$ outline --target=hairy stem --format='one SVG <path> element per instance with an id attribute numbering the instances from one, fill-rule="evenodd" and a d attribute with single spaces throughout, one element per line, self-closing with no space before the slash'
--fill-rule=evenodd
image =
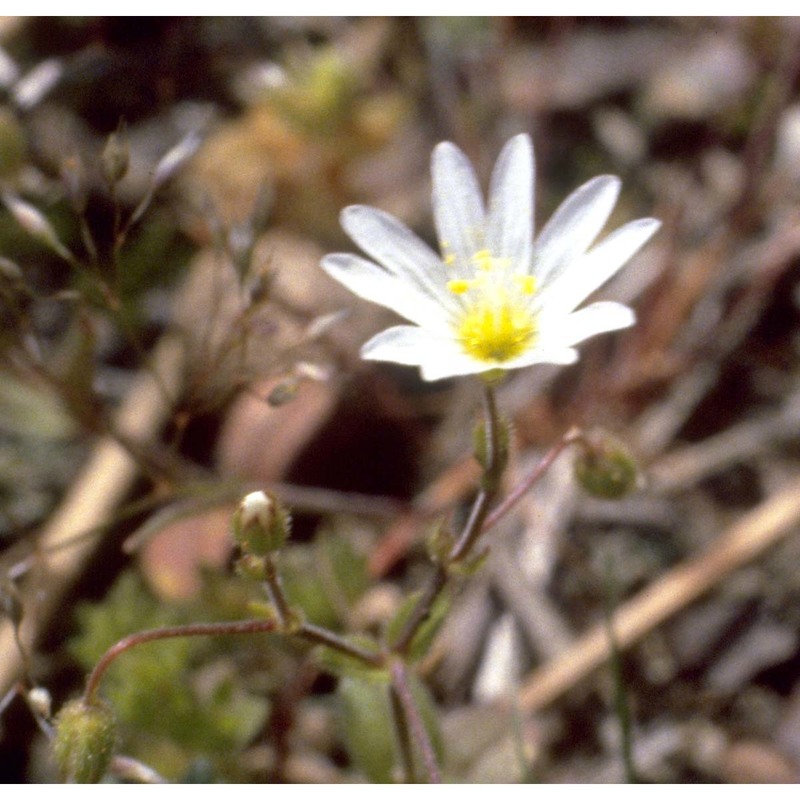
<path id="1" fill-rule="evenodd" d="M 441 783 L 442 779 L 433 746 L 414 698 L 409 681 L 406 665 L 401 660 L 393 660 L 391 667 L 391 683 L 392 689 L 402 710 L 402 714 L 395 714 L 399 725 L 407 724 L 408 728 L 403 736 L 416 742 L 420 752 L 429 783 Z M 413 752 L 410 758 L 413 764 Z"/>
<path id="2" fill-rule="evenodd" d="M 213 623 L 201 623 L 167 627 L 138 632 L 122 639 L 106 651 L 89 675 L 84 693 L 84 702 L 89 704 L 93 702 L 103 676 L 108 668 L 118 656 L 134 647 L 153 641 L 164 639 L 194 636 L 219 636 L 237 634 L 270 633 L 276 631 L 277 625 L 276 620 L 248 620 Z"/>
<path id="3" fill-rule="evenodd" d="M 389 689 L 389 694 L 398 740 L 398 746 L 404 779 L 406 783 L 416 783 L 416 777 L 410 729 L 403 704 L 393 684 Z"/>
<path id="4" fill-rule="evenodd" d="M 493 386 L 486 384 L 484 388 L 485 444 L 484 470 L 481 482 L 481 487 L 472 507 L 466 524 L 442 563 L 437 564 L 419 600 L 392 646 L 393 652 L 405 654 L 420 627 L 430 615 L 432 607 L 447 583 L 450 566 L 463 561 L 470 555 L 483 530 L 489 509 L 497 494 L 504 465 L 500 450 L 500 425 Z"/>

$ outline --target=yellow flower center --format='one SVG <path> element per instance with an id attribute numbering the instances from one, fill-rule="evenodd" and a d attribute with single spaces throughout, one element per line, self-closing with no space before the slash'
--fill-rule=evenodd
<path id="1" fill-rule="evenodd" d="M 448 289 L 453 293 L 464 298 L 461 312 L 454 321 L 456 336 L 466 353 L 476 359 L 494 365 L 501 364 L 520 356 L 535 343 L 537 332 L 536 315 L 532 312 L 530 301 L 536 287 L 535 277 L 523 274 L 511 274 L 503 260 L 493 257 L 488 250 L 481 250 L 473 256 L 477 276 L 471 279 L 456 279 L 448 282 Z"/>

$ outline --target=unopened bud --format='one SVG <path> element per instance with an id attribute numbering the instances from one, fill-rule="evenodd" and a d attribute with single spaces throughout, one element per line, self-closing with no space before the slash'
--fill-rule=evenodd
<path id="1" fill-rule="evenodd" d="M 236 570 L 239 575 L 252 580 L 263 581 L 267 578 L 267 566 L 265 557 L 254 555 L 250 553 L 244 553 L 236 562 Z"/>
<path id="2" fill-rule="evenodd" d="M 124 136 L 116 132 L 109 135 L 102 152 L 101 159 L 103 174 L 109 185 L 113 186 L 123 179 L 129 169 L 129 148 L 128 143 Z"/>
<path id="3" fill-rule="evenodd" d="M 39 103 L 45 96 L 60 80 L 64 71 L 64 63 L 57 59 L 51 58 L 40 63 L 23 76 L 16 84 L 12 92 L 13 97 L 18 107 L 24 110 L 29 110 Z"/>
<path id="4" fill-rule="evenodd" d="M 200 135 L 194 132 L 187 135 L 164 155 L 157 164 L 153 174 L 152 184 L 154 188 L 158 188 L 165 182 L 190 158 L 195 154 L 201 143 Z"/>
<path id="5" fill-rule="evenodd" d="M 86 703 L 82 698 L 70 702 L 63 707 L 55 719 L 55 736 L 53 743 L 55 758 L 63 781 L 73 783 L 96 783 L 100 781 L 108 769 L 116 745 L 116 722 L 110 707 L 98 702 Z"/>
<path id="6" fill-rule="evenodd" d="M 637 465 L 632 455 L 622 443 L 607 434 L 594 434 L 581 440 L 574 466 L 575 476 L 581 487 L 590 495 L 604 499 L 619 499 L 636 487 L 638 474 Z"/>
<path id="7" fill-rule="evenodd" d="M 50 720 L 52 713 L 52 699 L 49 691 L 42 687 L 34 687 L 28 691 L 27 696 L 28 703 L 33 712 L 45 720 Z"/>
<path id="8" fill-rule="evenodd" d="M 500 417 L 497 421 L 497 433 L 496 440 L 497 452 L 493 454 L 497 474 L 504 470 L 508 460 L 510 433 L 508 422 Z M 490 467 L 489 460 L 489 444 L 485 420 L 480 420 L 476 425 L 473 431 L 473 450 L 476 460 L 485 471 Z"/>
<path id="9" fill-rule="evenodd" d="M 44 215 L 33 206 L 15 195 L 7 193 L 3 197 L 3 202 L 17 222 L 28 234 L 44 243 L 59 255 L 67 260 L 73 260 L 70 252 L 60 241 L 53 227 Z"/>
<path id="10" fill-rule="evenodd" d="M 452 532 L 446 522 L 440 521 L 433 529 L 426 542 L 428 552 L 431 559 L 437 564 L 447 564 L 455 540 Z"/>
<path id="11" fill-rule="evenodd" d="M 245 496 L 233 516 L 233 530 L 235 538 L 245 554 L 263 556 L 281 548 L 288 537 L 291 519 L 288 512 L 274 496 L 261 491 L 255 491 Z"/>

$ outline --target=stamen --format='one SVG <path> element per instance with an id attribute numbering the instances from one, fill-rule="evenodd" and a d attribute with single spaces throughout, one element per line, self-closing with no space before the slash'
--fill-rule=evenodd
<path id="1" fill-rule="evenodd" d="M 531 295 L 535 292 L 537 283 L 536 278 L 531 275 L 515 275 L 514 280 L 518 285 L 521 292 L 527 295 Z"/>
<path id="2" fill-rule="evenodd" d="M 457 295 L 460 295 L 468 291 L 474 282 L 469 280 L 462 279 L 448 280 L 447 286 L 448 290 Z"/>
<path id="3" fill-rule="evenodd" d="M 478 269 L 485 272 L 489 272 L 493 269 L 495 260 L 491 253 L 488 249 L 484 249 L 475 253 L 472 258 Z"/>

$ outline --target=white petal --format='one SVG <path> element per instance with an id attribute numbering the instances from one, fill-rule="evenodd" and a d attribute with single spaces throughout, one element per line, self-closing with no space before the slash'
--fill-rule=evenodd
<path id="1" fill-rule="evenodd" d="M 613 176 L 600 176 L 583 185 L 569 196 L 559 207 L 545 226 L 536 242 L 533 270 L 542 286 L 555 278 L 578 257 L 584 254 L 603 228 L 616 202 L 620 188 L 620 180 Z"/>
<path id="2" fill-rule="evenodd" d="M 542 341 L 552 342 L 553 346 L 571 347 L 585 340 L 598 334 L 621 329 L 629 327 L 635 323 L 635 314 L 632 309 L 620 303 L 605 301 L 600 301 L 592 304 L 570 314 L 561 320 L 552 331 L 542 330 Z"/>
<path id="3" fill-rule="evenodd" d="M 474 254 L 485 247 L 484 238 L 485 214 L 478 180 L 469 161 L 462 151 L 450 142 L 443 142 L 436 146 L 432 154 L 433 212 L 441 249 L 444 255 L 455 254 L 457 268 L 463 269 L 468 265 Z"/>
<path id="4" fill-rule="evenodd" d="M 418 365 L 425 349 L 429 347 L 433 338 L 430 333 L 418 327 L 402 325 L 389 328 L 384 330 L 373 337 L 364 344 L 361 349 L 361 357 L 368 360 L 386 361 L 408 365 Z"/>
<path id="5" fill-rule="evenodd" d="M 321 262 L 321 266 L 328 274 L 355 294 L 362 298 L 389 308 L 410 321 L 433 329 L 446 328 L 446 313 L 431 296 L 407 282 L 402 281 L 371 262 L 351 254 L 336 253 L 325 256 Z"/>
<path id="6" fill-rule="evenodd" d="M 543 307 L 549 312 L 560 314 L 570 312 L 617 273 L 641 247 L 653 236 L 660 226 L 660 222 L 653 219 L 645 218 L 630 222 L 614 231 L 589 252 L 578 258 L 564 269 L 561 275 L 544 290 L 540 296 Z"/>
<path id="7" fill-rule="evenodd" d="M 514 272 L 527 272 L 531 257 L 533 230 L 534 165 L 532 142 L 527 135 L 522 134 L 511 139 L 500 154 L 492 175 L 486 235 L 486 246 L 494 256 L 509 260 Z"/>
<path id="8" fill-rule="evenodd" d="M 579 355 L 577 351 L 571 347 L 559 346 L 547 346 L 543 347 L 535 347 L 524 354 L 516 358 L 498 366 L 506 370 L 521 368 L 540 363 L 546 363 L 562 365 L 568 365 L 577 362 Z"/>
<path id="9" fill-rule="evenodd" d="M 387 361 L 419 367 L 425 381 L 435 381 L 460 375 L 474 375 L 486 371 L 492 367 L 472 358 L 462 351 L 457 342 L 451 337 L 437 335 L 409 325 L 399 325 L 393 328 L 388 328 L 370 339 L 361 349 L 361 357 L 373 361 Z"/>
<path id="10" fill-rule="evenodd" d="M 424 380 L 433 381 L 458 375 L 475 374 L 487 371 L 491 366 L 480 362 L 466 355 L 453 338 L 434 334 L 426 330 L 411 326 L 397 326 L 382 331 L 362 346 L 361 355 L 364 359 L 390 362 L 415 366 L 419 366 Z"/>
<path id="11" fill-rule="evenodd" d="M 393 216 L 372 207 L 355 205 L 345 208 L 340 215 L 342 227 L 360 248 L 394 275 L 412 282 L 432 294 L 451 299 L 451 295 L 446 290 L 447 273 L 446 268 L 438 256 L 418 237 L 408 228 Z"/>

